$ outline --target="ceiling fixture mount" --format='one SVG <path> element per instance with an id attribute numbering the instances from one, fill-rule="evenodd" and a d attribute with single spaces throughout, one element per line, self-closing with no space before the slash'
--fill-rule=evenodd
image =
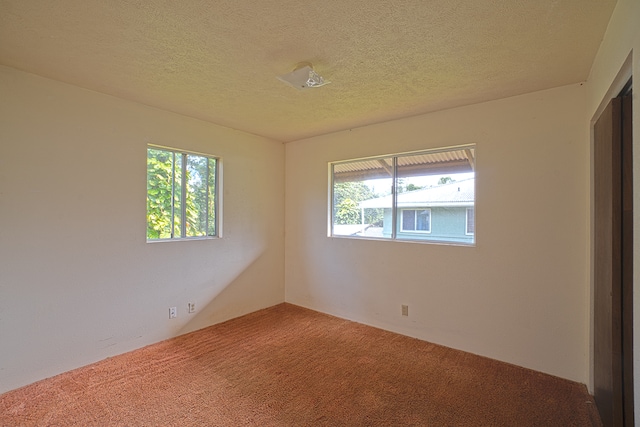
<path id="1" fill-rule="evenodd" d="M 329 82 L 313 70 L 313 67 L 310 63 L 306 62 L 298 64 L 292 72 L 276 77 L 280 80 L 299 90 L 318 87 L 328 84 Z"/>

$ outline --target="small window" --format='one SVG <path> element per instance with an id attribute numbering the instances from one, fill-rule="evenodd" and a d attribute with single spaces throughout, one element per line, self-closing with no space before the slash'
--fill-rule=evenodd
<path id="1" fill-rule="evenodd" d="M 431 214 L 430 209 L 418 210 L 410 210 L 406 209 L 402 211 L 401 230 L 404 232 L 416 232 L 429 233 L 431 230 Z"/>
<path id="2" fill-rule="evenodd" d="M 466 215 L 466 234 L 469 235 L 474 235 L 475 233 L 475 219 L 474 208 L 467 208 Z"/>
<path id="3" fill-rule="evenodd" d="M 218 235 L 217 212 L 218 203 L 217 190 L 218 158 L 149 146 L 147 150 L 147 240 L 176 239 L 214 237 Z"/>
<path id="4" fill-rule="evenodd" d="M 330 163 L 331 187 L 329 235 L 335 237 L 349 237 L 448 243 L 475 244 L 475 144 L 455 147 L 375 157 Z"/>

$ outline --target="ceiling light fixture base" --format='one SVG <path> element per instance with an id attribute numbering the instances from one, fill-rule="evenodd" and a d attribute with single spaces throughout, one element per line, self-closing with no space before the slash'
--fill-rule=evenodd
<path id="1" fill-rule="evenodd" d="M 303 90 L 311 88 L 316 88 L 331 83 L 314 71 L 312 64 L 305 62 L 298 64 L 292 72 L 276 77 L 280 80 L 299 90 Z"/>

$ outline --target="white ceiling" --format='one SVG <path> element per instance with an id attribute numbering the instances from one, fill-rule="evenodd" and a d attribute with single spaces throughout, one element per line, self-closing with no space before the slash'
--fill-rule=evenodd
<path id="1" fill-rule="evenodd" d="M 56 0 L 0 0 L 0 64 L 101 92 L 286 142 L 387 120 L 585 81 L 616 0 L 317 0 Z M 293 70 L 297 62 L 310 61 L 318 73 L 333 83 L 323 87 L 298 92 L 275 78 Z"/>

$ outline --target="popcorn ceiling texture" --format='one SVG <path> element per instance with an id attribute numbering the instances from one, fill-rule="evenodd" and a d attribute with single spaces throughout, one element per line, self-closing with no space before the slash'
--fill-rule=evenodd
<path id="1" fill-rule="evenodd" d="M 417 0 L 392 2 L 379 0 L 321 1 L 303 0 L 136 1 L 62 0 L 48 3 L 37 0 L 0 0 L 0 64 L 90 89 L 286 142 L 382 121 L 585 81 L 616 0 L 538 0 L 534 1 L 490 0 Z M 307 60 L 331 85 L 300 92 L 275 79 Z"/>

